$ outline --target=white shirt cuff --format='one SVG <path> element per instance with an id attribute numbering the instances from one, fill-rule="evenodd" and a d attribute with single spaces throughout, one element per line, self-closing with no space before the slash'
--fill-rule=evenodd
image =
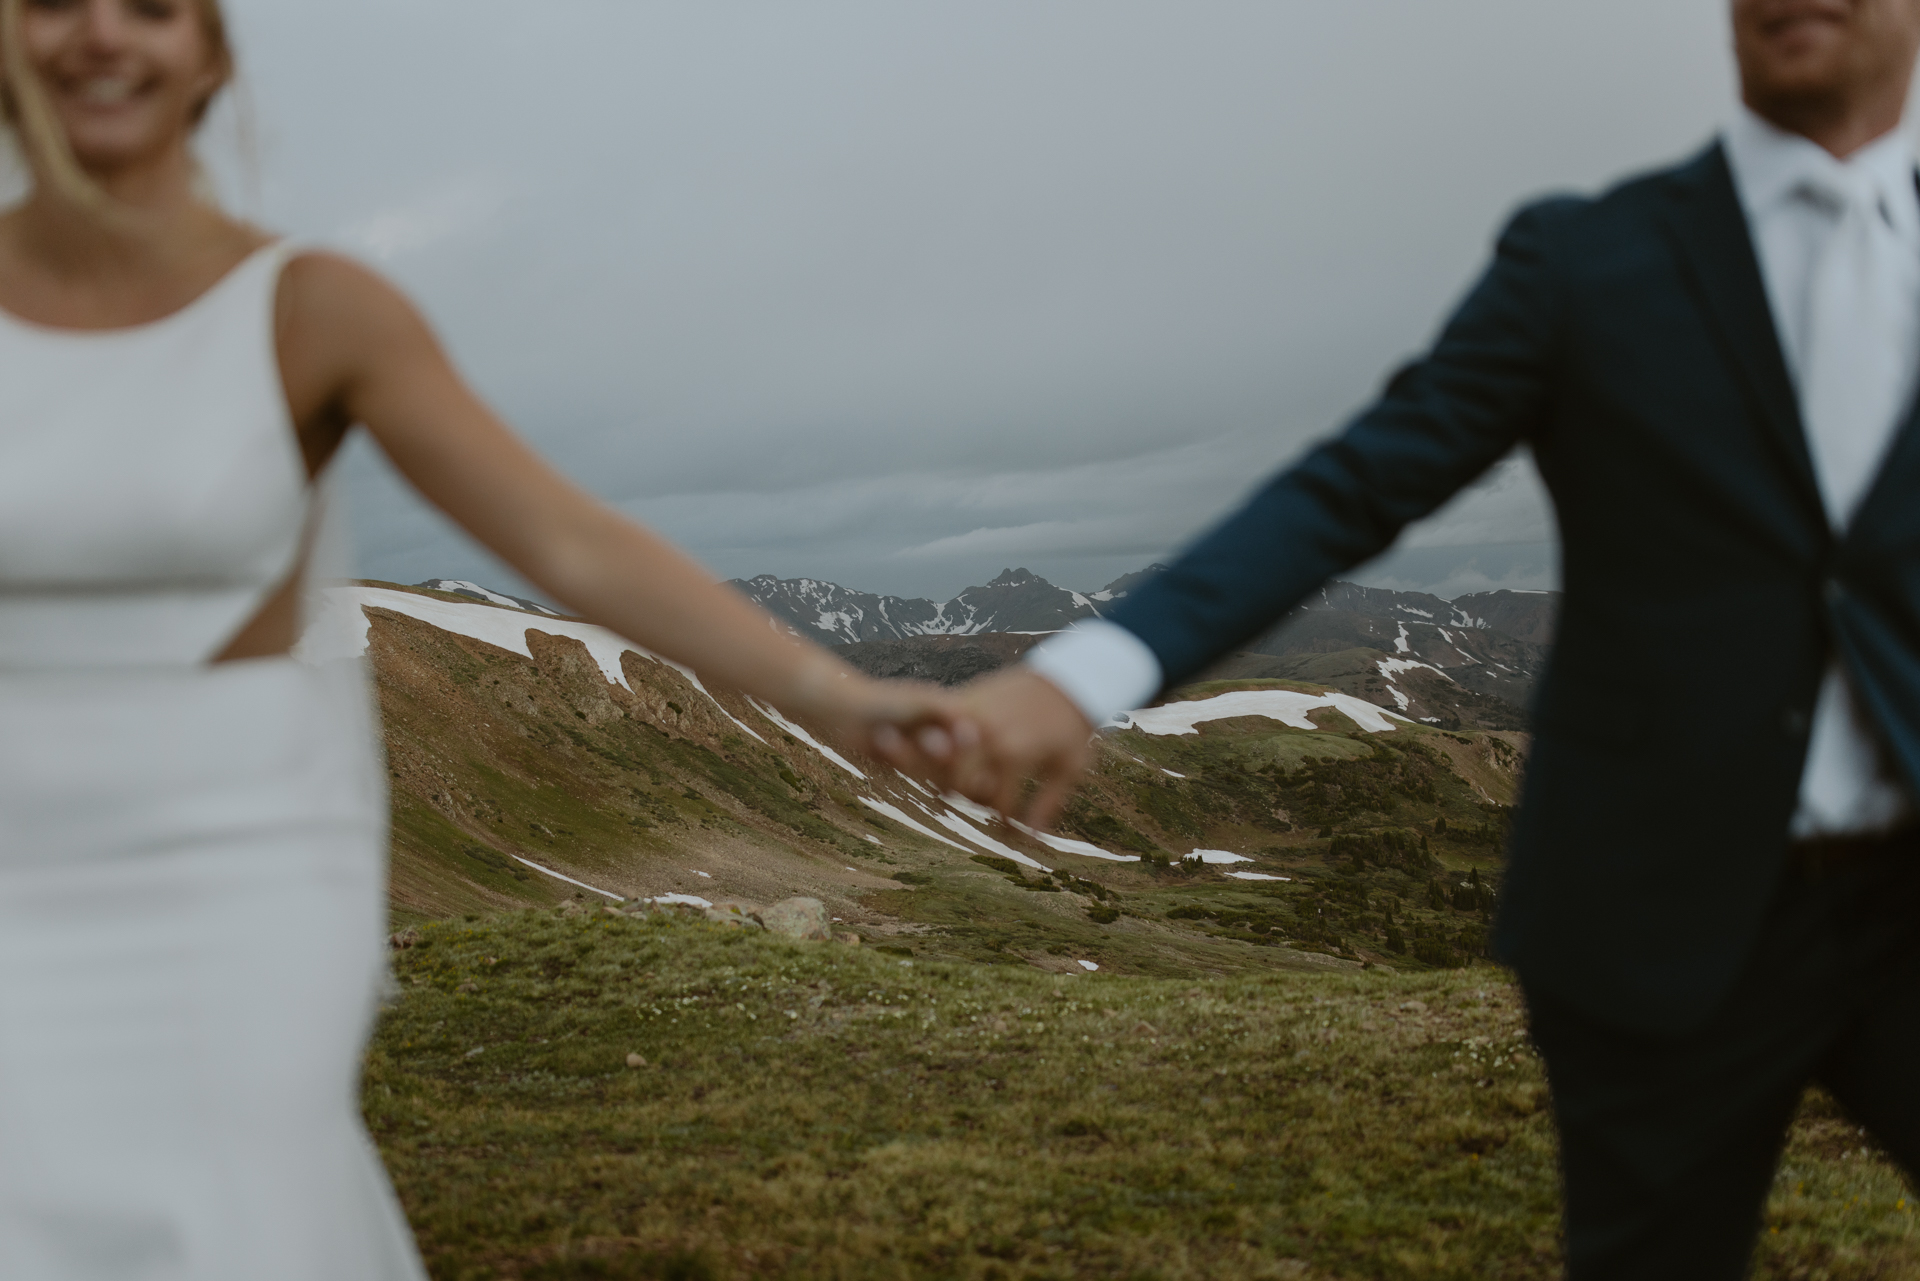
<path id="1" fill-rule="evenodd" d="M 1154 652 L 1132 632 L 1108 620 L 1084 620 L 1041 643 L 1025 657 L 1025 664 L 1060 689 L 1095 727 L 1110 724 L 1121 714 L 1142 706 L 1161 689 L 1163 670 Z"/>

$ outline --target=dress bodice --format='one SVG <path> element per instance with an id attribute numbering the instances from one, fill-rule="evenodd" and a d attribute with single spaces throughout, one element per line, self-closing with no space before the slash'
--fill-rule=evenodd
<path id="1" fill-rule="evenodd" d="M 287 248 L 257 252 L 187 308 L 150 325 L 99 333 L 48 329 L 0 313 L 0 1277 L 7 1281 L 427 1281 L 358 1110 L 357 1080 L 385 963 L 387 810 L 377 727 L 362 664 L 281 659 L 210 663 L 327 534 L 287 408 L 274 345 L 274 299 Z"/>
<path id="2" fill-rule="evenodd" d="M 288 247 L 274 244 L 253 254 L 187 307 L 151 324 L 97 332 L 48 328 L 0 312 L 0 669 L 200 664 L 216 655 L 291 571 L 300 554 L 311 491 L 283 390 L 274 339 L 274 302 Z"/>

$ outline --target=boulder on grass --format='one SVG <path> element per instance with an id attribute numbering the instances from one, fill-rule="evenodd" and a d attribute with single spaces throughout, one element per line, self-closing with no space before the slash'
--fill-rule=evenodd
<path id="1" fill-rule="evenodd" d="M 761 909 L 749 902 L 735 899 L 724 899 L 716 902 L 705 911 L 706 919 L 712 922 L 743 928 L 764 928 L 761 917 Z"/>
<path id="2" fill-rule="evenodd" d="M 827 910 L 822 901 L 808 897 L 792 897 L 766 908 L 761 915 L 762 922 L 770 932 L 800 939 L 828 940 L 832 938 Z"/>

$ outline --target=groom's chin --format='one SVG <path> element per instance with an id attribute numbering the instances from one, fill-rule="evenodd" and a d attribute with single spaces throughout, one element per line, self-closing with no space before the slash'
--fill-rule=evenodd
<path id="1" fill-rule="evenodd" d="M 1763 115 L 1790 114 L 1823 104 L 1843 100 L 1877 78 L 1902 72 L 1896 64 L 1911 60 L 1911 29 L 1915 24 L 1914 0 L 1735 0 L 1733 7 L 1734 36 L 1745 98 Z"/>

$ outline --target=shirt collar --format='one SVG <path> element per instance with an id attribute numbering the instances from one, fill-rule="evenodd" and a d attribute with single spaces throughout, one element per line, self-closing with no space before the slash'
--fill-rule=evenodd
<path id="1" fill-rule="evenodd" d="M 1896 230 L 1909 243 L 1920 242 L 1920 191 L 1916 191 L 1916 159 L 1912 136 L 1904 126 L 1889 132 L 1842 161 L 1806 137 L 1779 129 L 1743 105 L 1723 135 L 1723 143 L 1741 201 L 1750 218 L 1762 216 L 1795 194 L 1799 185 L 1809 180 L 1868 181 L 1886 201 Z"/>

